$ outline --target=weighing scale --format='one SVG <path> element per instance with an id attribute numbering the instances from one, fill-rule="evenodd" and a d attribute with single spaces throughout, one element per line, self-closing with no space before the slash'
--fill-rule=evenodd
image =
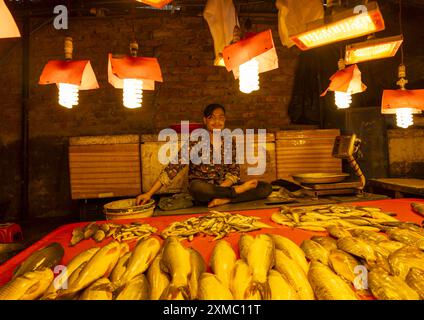
<path id="1" fill-rule="evenodd" d="M 361 142 L 361 140 L 357 138 L 355 134 L 347 136 L 336 136 L 332 152 L 332 156 L 336 158 L 347 160 L 352 169 L 353 169 L 354 175 L 350 181 L 344 181 L 351 174 L 343 173 L 338 174 L 322 173 L 306 173 L 304 174 L 292 175 L 293 179 L 299 183 L 305 194 L 316 197 L 324 195 L 358 194 L 362 194 L 362 191 L 365 186 L 366 180 L 355 158 L 357 156 Z"/>

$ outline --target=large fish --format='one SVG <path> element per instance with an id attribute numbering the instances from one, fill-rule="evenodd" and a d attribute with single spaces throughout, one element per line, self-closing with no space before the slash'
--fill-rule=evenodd
<path id="1" fill-rule="evenodd" d="M 110 289 L 110 283 L 109 279 L 105 278 L 101 278 L 97 280 L 94 283 L 84 290 L 84 292 L 80 295 L 79 300 L 112 300 L 113 296 L 113 295 Z"/>
<path id="2" fill-rule="evenodd" d="M 323 247 L 329 252 L 333 250 L 337 249 L 337 242 L 334 238 L 322 236 L 314 236 L 309 240 L 311 240 L 318 243 Z"/>
<path id="3" fill-rule="evenodd" d="M 249 267 L 245 261 L 239 258 L 236 262 L 233 268 L 231 277 L 230 286 L 230 290 L 235 300 L 261 300 L 260 292 L 255 292 L 249 295 L 247 291 L 252 281 L 252 275 L 251 271 Z"/>
<path id="4" fill-rule="evenodd" d="M 268 280 L 271 291 L 271 300 L 298 300 L 299 298 L 296 291 L 294 289 L 290 284 L 278 271 L 274 270 L 270 270 L 268 277 Z"/>
<path id="5" fill-rule="evenodd" d="M 192 272 L 191 265 L 191 258 L 190 251 L 182 245 L 177 237 L 168 237 L 164 244 L 161 262 L 160 263 L 162 271 L 170 275 L 171 279 L 171 283 L 162 294 L 161 299 L 174 299 L 181 293 L 185 299 L 189 299 L 191 295 L 189 287 L 189 278 Z"/>
<path id="6" fill-rule="evenodd" d="M 56 298 L 57 294 L 57 290 L 63 289 L 67 289 L 68 282 L 72 274 L 76 270 L 82 265 L 90 260 L 99 249 L 100 248 L 91 248 L 82 252 L 76 256 L 70 261 L 66 267 L 52 282 L 46 292 L 43 299 L 52 299 Z"/>
<path id="7" fill-rule="evenodd" d="M 378 242 L 378 245 L 383 248 L 387 250 L 391 253 L 405 246 L 405 244 L 397 241 L 387 240 L 383 241 Z"/>
<path id="8" fill-rule="evenodd" d="M 110 274 L 118 261 L 122 253 L 122 250 L 126 250 L 128 246 L 122 245 L 116 241 L 112 241 L 97 251 L 89 261 L 84 264 L 82 268 L 80 267 L 74 271 L 69 280 L 68 289 L 59 291 L 59 296 L 72 296 L 91 285 L 97 280 L 103 277 L 108 278 Z"/>
<path id="9" fill-rule="evenodd" d="M 159 252 L 161 245 L 159 240 L 153 237 L 150 237 L 146 239 L 139 242 L 133 250 L 131 255 L 126 263 L 126 267 L 125 271 L 120 278 L 116 286 L 120 286 L 131 280 L 135 277 L 145 272 L 148 268 L 156 256 Z"/>
<path id="10" fill-rule="evenodd" d="M 200 276 L 206 271 L 206 264 L 201 254 L 193 248 L 188 248 L 188 249 L 190 253 L 191 269 L 191 274 L 189 278 L 189 285 L 191 298 L 192 300 L 196 299 L 198 291 L 199 283 Z"/>
<path id="11" fill-rule="evenodd" d="M 128 261 L 131 256 L 132 252 L 128 252 L 119 258 L 119 259 L 111 274 L 110 279 L 112 283 L 118 283 L 121 279 L 127 268 Z"/>
<path id="12" fill-rule="evenodd" d="M 355 272 L 356 268 L 361 265 L 360 262 L 356 260 L 353 256 L 348 253 L 341 250 L 336 249 L 331 251 L 329 255 L 329 265 L 333 271 L 343 279 L 349 283 L 353 284 L 357 275 Z"/>
<path id="13" fill-rule="evenodd" d="M 287 256 L 296 261 L 298 265 L 302 268 L 305 273 L 307 273 L 309 266 L 305 254 L 301 248 L 295 243 L 291 240 L 285 237 L 278 235 L 270 234 L 270 235 L 274 242 L 275 248 L 284 252 Z"/>
<path id="14" fill-rule="evenodd" d="M 160 262 L 162 258 L 162 254 L 160 252 L 155 258 L 149 268 L 147 272 L 147 277 L 150 287 L 150 300 L 159 300 L 159 299 L 164 291 L 168 286 L 170 282 L 168 275 L 161 270 L 160 266 Z"/>
<path id="15" fill-rule="evenodd" d="M 254 294 L 255 291 L 259 291 L 263 300 L 270 299 L 271 294 L 267 278 L 269 270 L 271 270 L 275 264 L 275 244 L 271 237 L 265 234 L 260 234 L 255 237 L 249 248 L 246 261 L 252 272 L 252 282 L 250 287 L 248 290 L 248 294 Z"/>
<path id="16" fill-rule="evenodd" d="M 407 285 L 407 284 L 404 280 L 397 276 L 393 276 L 385 270 L 381 268 L 375 268 L 369 272 L 368 277 L 368 284 L 372 293 L 377 299 L 382 300 L 419 300 L 419 296 L 417 292 Z"/>
<path id="17" fill-rule="evenodd" d="M 309 270 L 308 275 L 308 279 L 318 300 L 359 300 L 355 293 L 351 288 L 342 278 L 337 275 L 327 266 L 317 261 L 312 261 Z"/>
<path id="18" fill-rule="evenodd" d="M 232 300 L 233 297 L 230 291 L 226 286 L 222 284 L 218 278 L 213 274 L 204 272 L 200 277 L 199 282 L 198 300 Z"/>
<path id="19" fill-rule="evenodd" d="M 371 263 L 375 262 L 377 258 L 374 249 L 368 244 L 362 240 L 351 236 L 349 237 L 345 237 L 341 238 L 337 241 L 337 245 L 339 249 L 349 253 L 353 255 L 364 259 L 368 262 Z"/>
<path id="20" fill-rule="evenodd" d="M 150 296 L 150 290 L 148 281 L 145 275 L 142 274 L 135 277 L 124 285 L 124 286 L 120 291 L 115 300 L 149 300 Z"/>
<path id="21" fill-rule="evenodd" d="M 384 235 L 380 233 L 366 230 L 357 229 L 353 229 L 349 231 L 352 235 L 353 236 L 361 239 L 364 240 L 377 242 L 384 241 L 388 240 L 388 238 Z"/>
<path id="22" fill-rule="evenodd" d="M 35 271 L 30 271 L 20 276 L 13 279 L 7 284 L 0 288 L 0 300 L 34 300 L 40 298 L 44 293 L 47 289 L 52 281 L 53 281 L 54 275 L 51 269 L 45 268 L 43 269 L 39 269 Z"/>
<path id="23" fill-rule="evenodd" d="M 415 268 L 411 268 L 406 278 L 406 280 L 407 284 L 419 294 L 421 299 L 424 300 L 424 270 Z"/>
<path id="24" fill-rule="evenodd" d="M 307 258 L 311 261 L 318 261 L 326 265 L 328 265 L 328 259 L 329 251 L 317 242 L 308 239 L 303 241 L 300 247 L 304 252 Z"/>
<path id="25" fill-rule="evenodd" d="M 252 243 L 254 239 L 254 237 L 250 235 L 246 234 L 242 234 L 239 239 L 238 243 L 239 251 L 239 255 L 241 259 L 247 260 L 247 256 L 249 248 Z"/>
<path id="26" fill-rule="evenodd" d="M 390 239 L 398 241 L 403 243 L 407 245 L 416 245 L 419 249 L 424 250 L 424 235 L 418 232 L 417 232 L 407 229 L 396 228 L 392 228 L 386 232 L 388 235 Z"/>
<path id="27" fill-rule="evenodd" d="M 314 300 L 314 294 L 311 286 L 308 281 L 307 276 L 301 267 L 293 260 L 289 257 L 281 250 L 276 250 L 275 255 L 275 266 L 276 270 L 282 274 L 296 292 L 300 300 Z"/>
<path id="28" fill-rule="evenodd" d="M 398 276 L 403 279 L 405 279 L 408 273 L 411 268 L 416 268 L 424 270 L 424 252 L 413 246 L 406 246 L 390 254 L 388 260 L 390 268 L 392 274 Z"/>
<path id="29" fill-rule="evenodd" d="M 28 272 L 46 268 L 50 268 L 52 269 L 59 264 L 64 254 L 64 250 L 62 246 L 58 243 L 53 243 L 48 246 L 33 253 L 20 265 L 14 270 L 13 278 L 16 278 Z"/>
<path id="30" fill-rule="evenodd" d="M 211 255 L 210 262 L 211 269 L 221 282 L 224 285 L 228 288 L 230 287 L 230 282 L 232 270 L 236 261 L 236 255 L 230 244 L 224 240 L 219 240 L 216 244 L 213 250 Z"/>
<path id="31" fill-rule="evenodd" d="M 342 227 L 334 225 L 332 225 L 326 228 L 329 234 L 333 237 L 338 239 L 351 236 L 351 233 Z"/>

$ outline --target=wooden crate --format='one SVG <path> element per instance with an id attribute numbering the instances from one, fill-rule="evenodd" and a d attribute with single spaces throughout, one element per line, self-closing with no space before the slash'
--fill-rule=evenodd
<path id="1" fill-rule="evenodd" d="M 292 174 L 320 172 L 327 173 L 338 173 L 342 172 L 342 160 L 332 157 L 332 153 L 335 137 L 341 134 L 338 129 L 328 129 L 326 130 L 295 130 L 281 131 L 276 133 L 276 150 L 277 178 L 282 179 L 290 179 Z"/>
<path id="2" fill-rule="evenodd" d="M 132 135 L 127 136 L 78 137 L 70 139 L 69 154 L 69 166 L 70 172 L 71 194 L 72 199 L 83 199 L 128 196 L 134 196 L 141 193 L 141 175 L 140 160 L 139 137 Z"/>

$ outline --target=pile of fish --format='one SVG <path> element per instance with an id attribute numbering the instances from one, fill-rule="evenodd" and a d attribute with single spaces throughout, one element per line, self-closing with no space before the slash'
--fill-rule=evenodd
<path id="1" fill-rule="evenodd" d="M 312 206 L 292 208 L 283 206 L 280 211 L 273 214 L 271 218 L 276 223 L 286 226 L 311 231 L 321 231 L 325 232 L 329 226 L 339 226 L 348 230 L 355 229 L 359 229 L 371 231 L 378 231 L 383 230 L 386 225 L 400 221 L 393 217 L 394 213 L 385 213 L 379 208 L 374 207 L 354 206 L 325 205 L 323 206 Z"/>
<path id="2" fill-rule="evenodd" d="M 264 223 L 260 222 L 258 217 L 248 216 L 226 212 L 212 211 L 210 214 L 190 218 L 180 222 L 174 222 L 161 232 L 161 236 L 165 239 L 172 236 L 190 240 L 191 242 L 196 235 L 210 235 L 216 237 L 212 240 L 219 240 L 233 232 L 247 232 L 261 229 L 262 228 L 274 228 Z"/>
<path id="3" fill-rule="evenodd" d="M 96 222 L 92 222 L 83 227 L 77 227 L 73 230 L 70 246 L 74 246 L 83 240 L 92 239 L 98 242 L 102 242 L 106 238 L 111 237 L 118 241 L 142 240 L 149 237 L 158 230 L 157 229 L 148 224 L 144 224 L 139 222 L 134 222 L 130 224 L 119 224 L 107 223 L 97 224 Z"/>

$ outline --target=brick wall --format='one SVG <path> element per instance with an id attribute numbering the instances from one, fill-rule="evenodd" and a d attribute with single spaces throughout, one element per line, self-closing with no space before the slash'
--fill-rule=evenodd
<path id="1" fill-rule="evenodd" d="M 163 128 L 182 120 L 201 121 L 201 111 L 206 104 L 216 102 L 224 104 L 227 108 L 228 126 L 232 128 L 266 128 L 272 132 L 290 123 L 287 112 L 290 100 L 298 52 L 296 48 L 290 49 L 282 48 L 278 35 L 276 17 L 268 22 L 252 20 L 256 31 L 272 29 L 279 59 L 280 68 L 260 75 L 261 91 L 247 95 L 238 91 L 238 83 L 226 69 L 213 66 L 214 53 L 212 39 L 206 21 L 201 17 L 152 16 L 135 20 L 119 18 L 83 18 L 71 20 L 69 33 L 74 39 L 74 59 L 90 59 L 100 86 L 98 90 L 80 92 L 80 103 L 72 111 L 57 105 L 57 89 L 53 86 L 39 86 L 37 82 L 43 67 L 51 59 L 63 59 L 63 42 L 66 32 L 55 30 L 50 23 L 31 36 L 30 62 L 30 99 L 29 103 L 30 157 L 30 216 L 59 215 L 70 212 L 71 205 L 69 187 L 69 175 L 67 165 L 67 142 L 69 136 L 135 133 L 157 133 Z M 0 45 L 0 86 L 1 106 L 0 149 L 1 153 L 0 168 L 0 202 L 11 201 L 7 215 L 10 219 L 17 215 L 19 208 L 19 182 L 21 98 L 21 79 L 22 50 L 18 40 L 1 40 Z M 161 66 L 164 82 L 157 85 L 156 90 L 144 93 L 142 109 L 131 110 L 122 107 L 122 91 L 113 88 L 107 81 L 107 53 L 126 53 L 134 30 L 139 43 L 141 55 L 157 57 Z M 3 57 L 16 44 L 9 56 Z"/>

